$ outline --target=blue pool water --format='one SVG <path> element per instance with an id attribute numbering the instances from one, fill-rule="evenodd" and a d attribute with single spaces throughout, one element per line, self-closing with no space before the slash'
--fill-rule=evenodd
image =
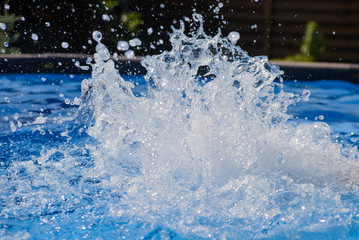
<path id="1" fill-rule="evenodd" d="M 102 44 L 99 32 L 94 33 L 97 52 L 89 65 L 93 68 L 91 75 L 21 74 L 0 75 L 0 238 L 9 239 L 260 239 L 354 239 L 359 237 L 359 154 L 358 150 L 359 122 L 359 85 L 340 81 L 294 82 L 282 81 L 280 77 L 283 72 L 264 57 L 251 57 L 236 45 L 237 37 L 207 36 L 204 32 L 200 15 L 194 14 L 193 20 L 201 26 L 188 37 L 184 32 L 184 24 L 171 35 L 172 50 L 144 58 L 141 63 L 148 72 L 142 77 L 120 75 L 116 69 L 109 50 Z"/>
<path id="2" fill-rule="evenodd" d="M 2 134 L 6 134 L 11 133 L 11 121 L 17 127 L 17 121 L 27 123 L 35 122 L 35 119 L 40 116 L 45 116 L 53 121 L 57 118 L 61 117 L 72 116 L 73 112 L 77 109 L 78 104 L 74 104 L 74 98 L 81 98 L 81 81 L 91 77 L 90 75 L 58 74 L 0 74 L 1 82 L 1 116 L 0 127 Z M 309 122 L 320 121 L 319 116 L 323 116 L 325 122 L 329 124 L 334 131 L 341 134 L 348 135 L 355 145 L 356 138 L 359 134 L 359 85 L 350 82 L 330 80 L 323 80 L 321 81 L 286 81 L 284 87 L 285 91 L 291 92 L 299 94 L 305 89 L 310 90 L 311 94 L 309 102 L 300 102 L 290 108 L 288 112 L 295 116 L 296 121 L 304 120 Z M 137 95 L 142 92 L 146 92 L 147 84 L 142 76 L 135 76 L 121 75 L 127 80 L 138 84 L 134 91 Z M 53 127 L 59 127 L 56 123 Z M 47 122 L 48 127 L 51 125 Z"/>
<path id="3" fill-rule="evenodd" d="M 78 238 L 123 238 L 137 239 L 143 237 L 147 239 L 172 238 L 179 239 L 191 239 L 205 236 L 194 233 L 189 222 L 185 232 L 172 230 L 167 221 L 176 218 L 178 213 L 167 212 L 162 224 L 153 224 L 143 216 L 142 221 L 128 216 L 115 216 L 111 210 L 115 205 L 116 211 L 120 211 L 121 195 L 121 186 L 112 187 L 100 185 L 98 181 L 105 181 L 105 179 L 96 180 L 89 177 L 82 179 L 83 172 L 95 167 L 87 145 L 92 142 L 89 137 L 64 131 L 73 127 L 73 117 L 78 107 L 77 98 L 81 99 L 81 81 L 91 76 L 54 74 L 4 74 L 0 76 L 1 107 L 0 132 L 1 172 L 1 195 L 0 236 L 17 239 Z M 292 121 L 302 123 L 319 122 L 326 121 L 334 131 L 334 135 L 340 135 L 335 138 L 358 146 L 359 124 L 359 86 L 348 82 L 323 80 L 314 82 L 302 81 L 285 81 L 285 91 L 300 92 L 305 88 L 311 91 L 310 101 L 299 103 L 289 109 L 289 113 L 295 117 Z M 357 238 L 359 228 L 357 221 L 359 211 L 357 203 L 359 199 L 355 189 L 339 190 L 341 199 L 336 201 L 342 202 L 340 206 L 347 209 L 344 215 L 339 215 L 339 219 L 327 225 L 316 221 L 316 205 L 311 208 L 312 213 L 299 220 L 309 229 L 296 232 L 284 223 L 280 223 L 279 216 L 273 218 L 271 223 L 258 221 L 255 225 L 263 225 L 259 237 L 288 237 L 297 236 L 301 238 L 326 237 L 330 234 L 334 238 L 340 237 Z M 240 237 L 247 238 L 258 237 L 258 233 L 246 226 L 252 222 L 244 218 L 225 222 L 203 217 L 193 224 L 193 229 L 202 225 L 212 225 L 227 234 L 228 239 Z M 327 205 L 329 214 L 338 207 L 324 190 L 329 187 L 318 186 L 316 199 L 298 198 L 297 194 L 290 191 L 290 184 L 286 181 L 282 186 L 285 190 L 284 195 L 272 197 L 281 198 L 277 204 L 279 208 L 286 208 L 290 215 L 290 208 L 296 208 L 302 203 L 313 204 L 309 201 L 325 201 L 319 205 Z M 62 149 L 69 148 L 67 161 L 74 161 L 67 166 L 62 166 L 62 171 L 71 171 L 69 175 L 57 172 L 54 175 L 51 164 L 41 169 L 40 159 L 44 156 L 52 155 L 50 161 L 55 165 L 64 158 L 63 153 L 57 152 L 45 153 L 49 149 Z M 264 227 L 270 228 L 270 223 L 283 230 L 277 234 L 266 236 Z M 137 78 L 131 81 L 140 83 L 135 89 L 139 93 L 145 91 L 145 83 Z M 127 168 L 133 175 L 138 169 Z M 68 182 L 72 189 L 67 189 L 63 182 Z M 41 180 L 31 174 L 41 174 Z M 323 116 L 325 120 L 320 120 L 318 116 Z M 35 171 L 27 168 L 40 168 Z M 244 228 L 240 231 L 232 228 Z M 124 79 L 131 80 L 127 75 Z M 219 208 L 216 204 L 212 208 Z"/>

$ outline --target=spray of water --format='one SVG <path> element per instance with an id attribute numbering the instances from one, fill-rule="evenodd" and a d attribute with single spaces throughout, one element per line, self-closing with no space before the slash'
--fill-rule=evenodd
<path id="1" fill-rule="evenodd" d="M 330 128 L 325 122 L 305 123 L 295 123 L 287 112 L 287 108 L 299 101 L 308 99 L 310 92 L 304 91 L 302 95 L 284 92 L 281 77 L 282 72 L 265 57 L 251 57 L 236 44 L 231 37 L 222 37 L 220 33 L 213 37 L 206 35 L 203 29 L 203 21 L 201 15 L 193 14 L 193 23 L 198 25 L 197 30 L 186 36 L 184 23 L 170 35 L 173 50 L 144 58 L 141 63 L 147 70 L 145 77 L 149 88 L 141 94 L 134 94 L 132 83 L 124 80 L 116 70 L 106 47 L 102 43 L 99 31 L 93 34 L 98 44 L 91 78 L 82 82 L 82 101 L 74 121 L 73 129 L 62 133 L 66 140 L 57 148 L 44 148 L 39 157 L 15 163 L 9 168 L 9 187 L 5 190 L 10 198 L 5 200 L 5 212 L 10 219 L 43 219 L 49 214 L 61 213 L 56 221 L 66 223 L 66 216 L 76 216 L 88 225 L 105 222 L 120 235 L 134 238 L 144 236 L 151 237 L 218 238 L 258 238 L 275 236 L 293 237 L 312 232 L 332 232 L 336 234 L 350 225 L 358 211 L 353 203 L 344 197 L 356 193 L 358 152 L 356 148 L 333 142 Z"/>

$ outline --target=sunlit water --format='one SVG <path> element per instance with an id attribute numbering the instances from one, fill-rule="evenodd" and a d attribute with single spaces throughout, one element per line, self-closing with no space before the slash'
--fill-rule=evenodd
<path id="1" fill-rule="evenodd" d="M 156 56 L 146 57 L 142 62 L 148 73 L 143 77 L 119 76 L 107 50 L 100 42 L 101 38 L 94 34 L 98 44 L 91 76 L 42 74 L 38 75 L 0 75 L 1 102 L 0 135 L 1 168 L 0 189 L 0 237 L 7 239 L 83 238 L 184 239 L 323 238 L 354 238 L 359 236 L 358 182 L 359 168 L 357 147 L 359 131 L 359 89 L 357 85 L 338 81 L 300 82 L 284 82 L 280 80 L 281 71 L 264 57 L 251 58 L 231 41 L 219 34 L 214 37 L 207 36 L 201 28 L 190 36 L 183 34 L 183 29 L 174 29 L 171 38 L 173 49 Z M 198 23 L 200 15 L 194 18 Z"/>

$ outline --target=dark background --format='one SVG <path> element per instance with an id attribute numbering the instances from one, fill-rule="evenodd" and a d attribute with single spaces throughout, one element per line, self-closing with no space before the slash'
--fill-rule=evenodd
<path id="1" fill-rule="evenodd" d="M 227 36 L 230 31 L 237 30 L 241 35 L 240 46 L 252 55 L 267 55 L 271 58 L 281 58 L 298 52 L 304 35 L 306 21 L 314 20 L 318 22 L 325 39 L 325 53 L 322 61 L 359 63 L 359 0 L 353 0 L 254 0 L 225 0 L 221 1 L 211 0 L 174 0 L 170 1 L 148 0 L 42 0 L 5 0 L 9 7 L 8 13 L 26 18 L 16 22 L 14 31 L 22 34 L 16 41 L 10 42 L 10 46 L 20 49 L 20 53 L 47 53 L 52 52 L 83 53 L 90 54 L 94 52 L 95 44 L 87 42 L 92 39 L 92 32 L 99 29 L 104 35 L 103 42 L 112 52 L 116 52 L 116 45 L 119 40 L 128 40 L 138 36 L 144 44 L 135 51 L 137 55 L 153 54 L 170 48 L 168 41 L 168 34 L 171 30 L 170 25 L 178 26 L 178 20 L 191 16 L 194 9 L 203 15 L 205 20 L 205 28 L 208 34 L 215 35 L 221 27 L 223 36 Z M 111 21 L 104 21 L 101 17 L 105 14 L 111 17 Z M 31 37 L 32 33 L 39 35 L 39 41 L 34 41 Z M 66 49 L 61 47 L 61 42 L 67 42 L 70 46 Z M 0 4 L 0 15 L 4 14 L 4 4 Z M 219 7 L 219 1 L 224 5 L 217 12 L 215 7 Z M 153 34 L 148 34 L 148 28 L 153 28 Z M 159 43 L 160 38 L 164 43 Z M 45 25 L 50 22 L 50 26 Z"/>

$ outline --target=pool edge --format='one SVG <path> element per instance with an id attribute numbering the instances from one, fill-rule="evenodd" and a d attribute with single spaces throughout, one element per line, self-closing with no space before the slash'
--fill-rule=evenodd
<path id="1" fill-rule="evenodd" d="M 91 69 L 85 70 L 75 66 L 75 62 L 78 61 L 80 65 L 86 65 L 86 60 L 93 57 L 92 55 L 68 53 L 46 53 L 42 54 L 0 55 L 0 73 L 52 73 L 75 74 L 87 74 L 91 73 Z M 347 63 L 310 62 L 273 61 L 270 62 L 280 67 L 284 72 L 283 79 L 292 80 L 342 80 L 354 82 L 359 84 L 359 64 Z M 120 55 L 119 61 L 116 61 L 116 67 L 120 73 L 127 74 L 145 74 L 146 71 L 140 63 L 141 57 L 137 57 L 134 59 L 128 59 Z"/>

